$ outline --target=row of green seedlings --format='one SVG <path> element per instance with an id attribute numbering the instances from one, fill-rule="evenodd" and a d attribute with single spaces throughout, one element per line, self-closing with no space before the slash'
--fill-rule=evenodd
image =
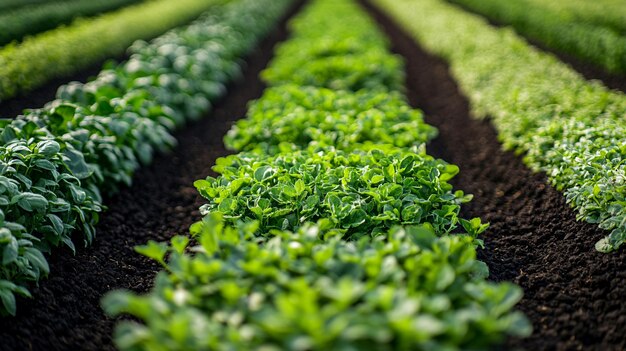
<path id="1" fill-rule="evenodd" d="M 531 328 L 522 314 L 511 310 L 521 296 L 521 290 L 513 284 L 487 282 L 488 268 L 476 258 L 477 235 L 488 227 L 477 218 L 466 220 L 459 217 L 460 205 L 471 198 L 460 191 L 453 191 L 448 181 L 459 169 L 424 153 L 423 142 L 435 136 L 435 130 L 423 122 L 421 113 L 409 107 L 400 92 L 404 70 L 400 59 L 388 53 L 388 44 L 372 22 L 353 1 L 315 0 L 291 23 L 292 39 L 278 47 L 276 57 L 262 75 L 271 88 L 249 107 L 248 118 L 238 122 L 226 138 L 226 146 L 241 152 L 218 160 L 214 169 L 220 177 L 196 181 L 195 186 L 209 202 L 201 208 L 204 218 L 189 229 L 193 237 L 175 236 L 170 244 L 151 242 L 136 251 L 160 263 L 165 270 L 158 274 L 152 292 L 142 296 L 124 290 L 111 293 L 103 300 L 104 309 L 113 316 L 128 312 L 142 322 L 123 321 L 116 328 L 115 341 L 120 350 L 437 350 L 487 349 L 508 335 L 527 335 Z"/>
<path id="2" fill-rule="evenodd" d="M 59 2 L 64 0 L 0 0 L 0 11 L 15 10 L 20 8 L 26 6 L 37 4 L 41 4 Z"/>
<path id="3" fill-rule="evenodd" d="M 0 48 L 0 101 L 25 94 L 53 79 L 65 77 L 112 57 L 122 56 L 127 48 L 136 40 L 149 40 L 177 26 L 187 24 L 202 13 L 217 5 L 223 0 L 181 0 L 175 3 L 169 0 L 153 0 L 134 5 L 94 18 L 77 21 L 67 26 L 63 26 L 25 39 L 20 43 L 13 43 Z M 82 6 L 88 6 L 92 1 L 81 1 Z M 109 4 L 120 0 L 106 2 Z"/>
<path id="4" fill-rule="evenodd" d="M 285 12 L 290 1 L 270 1 L 240 0 L 216 9 L 190 25 L 167 33 L 151 42 L 137 42 L 130 48 L 131 56 L 126 63 L 103 70 L 95 80 L 87 84 L 71 83 L 60 88 L 56 99 L 41 109 L 29 111 L 13 120 L 2 121 L 0 132 L 0 280 L 0 313 L 14 315 L 16 311 L 15 295 L 30 296 L 27 285 L 50 273 L 44 254 L 61 245 L 75 249 L 72 233 L 76 230 L 85 234 L 75 238 L 89 245 L 95 237 L 95 225 L 103 208 L 101 193 L 110 194 L 120 186 L 131 184 L 133 172 L 143 164 L 149 163 L 156 151 L 165 151 L 177 143 L 171 133 L 187 121 L 198 119 L 208 112 L 213 101 L 225 93 L 225 84 L 241 76 L 241 59 L 277 22 L 279 17 Z"/>
<path id="5" fill-rule="evenodd" d="M 376 4 L 398 22 L 422 45 L 434 54 L 441 56 L 448 62 L 457 81 L 470 100 L 474 115 L 481 118 L 490 117 L 505 148 L 524 155 L 524 161 L 532 170 L 544 172 L 557 189 L 563 191 L 567 201 L 577 212 L 577 219 L 596 224 L 610 234 L 596 243 L 596 249 L 605 252 L 616 250 L 626 242 L 626 150 L 623 142 L 626 138 L 626 96 L 622 93 L 609 90 L 598 82 L 586 80 L 555 57 L 538 51 L 510 30 L 494 28 L 477 16 L 470 14 L 440 0 L 413 0 L 400 3 L 389 0 L 375 0 Z M 429 14 L 421 21 L 413 21 L 412 12 Z"/>
<path id="6" fill-rule="evenodd" d="M 586 21 L 586 16 L 578 12 L 579 16 L 572 17 L 557 10 L 551 10 L 550 6 L 556 6 L 551 2 L 539 2 L 532 0 L 516 0 L 504 2 L 496 0 L 448 0 L 452 3 L 458 4 L 470 10 L 485 16 L 498 23 L 511 26 L 521 34 L 539 42 L 553 50 L 572 55 L 611 72 L 626 74 L 626 24 L 622 23 L 616 31 L 610 24 Z M 603 14 L 615 13 L 619 14 L 626 10 L 626 6 L 620 3 L 613 7 L 609 4 L 602 7 Z M 567 0 L 558 0 L 554 2 L 566 6 Z M 592 17 L 594 11 L 587 13 Z M 601 4 L 595 1 L 596 6 Z M 620 20 L 625 20 L 623 15 Z"/>
<path id="7" fill-rule="evenodd" d="M 15 41 L 19 41 L 27 35 L 31 35 L 55 28 L 59 25 L 69 23 L 76 18 L 95 15 L 120 8 L 140 1 L 142 0 L 93 0 L 89 1 L 79 0 L 72 0 L 63 2 L 53 2 L 23 7 L 15 10 L 7 11 L 2 11 L 0 15 L 0 46 Z"/>
<path id="8" fill-rule="evenodd" d="M 584 0 L 556 0 L 548 2 L 540 0 L 525 0 L 530 2 L 533 6 L 543 6 L 550 11 L 557 13 L 561 16 L 570 20 L 580 22 L 592 24 L 609 28 L 617 33 L 626 34 L 626 3 L 620 0 L 602 0 L 591 2 Z"/>

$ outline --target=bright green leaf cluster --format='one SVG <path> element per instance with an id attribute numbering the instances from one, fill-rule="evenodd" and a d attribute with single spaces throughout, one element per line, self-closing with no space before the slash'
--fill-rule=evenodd
<path id="1" fill-rule="evenodd" d="M 421 112 L 411 108 L 400 93 L 363 90 L 355 93 L 347 91 L 338 91 L 310 86 L 283 85 L 268 89 L 260 99 L 252 104 L 245 119 L 238 121 L 225 137 L 225 144 L 231 149 L 239 151 L 257 149 L 266 153 L 275 153 L 282 142 L 293 143 L 301 149 L 309 145 L 324 146 L 333 146 L 345 150 L 356 144 L 370 142 L 393 145 L 400 147 L 419 146 L 436 136 L 436 129 L 424 123 Z"/>
<path id="2" fill-rule="evenodd" d="M 3 144 L 0 149 L 0 315 L 16 313 L 15 294 L 30 297 L 25 284 L 37 281 L 49 273 L 49 266 L 42 253 L 56 246 L 65 245 L 74 250 L 71 234 L 76 228 L 84 232 L 86 241 L 91 241 L 101 205 L 96 195 L 84 188 L 70 167 L 86 167 L 82 154 L 77 152 L 71 145 L 59 143 L 47 137 L 46 132 L 31 125 L 25 125 L 22 131 L 5 128 L 0 136 Z M 28 139 L 15 139 L 16 132 L 29 135 Z"/>
<path id="3" fill-rule="evenodd" d="M 275 58 L 267 69 L 262 74 L 262 78 L 271 85 L 292 84 L 304 86 L 309 85 L 337 90 L 347 90 L 356 91 L 361 89 L 374 90 L 403 90 L 404 74 L 401 57 L 389 54 L 387 39 L 377 29 L 371 18 L 343 12 L 346 17 L 343 21 L 337 21 L 326 14 L 341 11 L 345 5 L 338 1 L 337 4 L 327 4 L 323 7 L 308 7 L 302 16 L 293 20 L 291 26 L 293 34 L 291 39 L 278 47 Z"/>
<path id="4" fill-rule="evenodd" d="M 461 5 L 485 16 L 499 23 L 510 25 L 521 34 L 539 42 L 554 50 L 573 55 L 581 59 L 615 73 L 626 73 L 626 38 L 625 33 L 626 23 L 622 22 L 617 32 L 610 23 L 602 23 L 597 15 L 586 21 L 587 16 L 593 16 L 593 11 L 588 14 L 577 10 L 577 16 L 572 16 L 552 8 L 561 3 L 560 9 L 568 5 L 569 0 L 544 1 L 539 2 L 535 0 L 510 0 L 505 2 L 496 0 L 449 0 L 450 2 Z M 626 8 L 623 3 L 614 8 L 610 6 L 602 6 L 602 1 L 585 1 L 601 7 L 604 17 L 610 17 L 610 13 L 617 13 L 622 15 L 612 21 L 620 20 L 625 21 L 624 12 Z"/>
<path id="5" fill-rule="evenodd" d="M 439 234 L 451 233 L 459 223 L 460 204 L 470 200 L 472 196 L 465 196 L 462 191 L 452 192 L 452 187 L 448 182 L 458 171 L 458 167 L 436 160 L 422 152 L 408 149 L 372 147 L 370 151 L 359 149 L 349 152 L 327 148 L 313 148 L 303 151 L 281 153 L 275 156 L 265 156 L 253 154 L 240 154 L 218 159 L 214 170 L 221 175 L 217 178 L 209 177 L 194 183 L 201 194 L 210 201 L 200 209 L 204 214 L 218 212 L 229 222 L 259 220 L 261 233 L 272 229 L 294 230 L 304 223 L 326 218 L 345 231 L 346 237 L 355 238 L 383 233 L 395 224 L 421 224 L 432 229 Z M 475 236 L 486 227 L 480 226 L 481 230 L 470 233 Z"/>
<path id="6" fill-rule="evenodd" d="M 82 186 L 78 176 L 81 171 L 86 172 L 87 167 L 82 154 L 68 144 L 62 144 L 49 138 L 44 129 L 38 129 L 32 125 L 24 124 L 22 130 L 6 127 L 0 136 L 4 145 L 0 147 L 0 211 L 2 211 L 4 220 L 14 222 L 24 227 L 28 231 L 42 240 L 36 247 L 47 252 L 51 246 L 57 246 L 63 243 L 73 250 L 74 246 L 71 239 L 71 234 L 74 229 L 79 229 L 84 232 L 85 240 L 90 242 L 94 234 L 93 226 L 97 221 L 101 206 L 98 196 Z M 0 255 L 4 264 L 8 257 L 14 257 L 6 249 Z M 10 139 L 6 135 L 17 132 L 18 137 Z"/>
<path id="7" fill-rule="evenodd" d="M 552 56 L 539 52 L 509 30 L 493 28 L 482 19 L 439 0 L 405 1 L 401 3 L 388 0 L 375 1 L 408 30 L 423 45 L 434 53 L 443 56 L 449 63 L 454 75 L 471 102 L 474 113 L 480 117 L 490 116 L 505 147 L 525 154 L 525 161 L 533 170 L 545 172 L 557 189 L 564 191 L 567 200 L 578 212 L 578 218 L 598 225 L 611 234 L 597 243 L 596 248 L 601 251 L 613 251 L 626 242 L 626 150 L 623 143 L 626 138 L 626 96 L 622 93 L 611 91 L 597 82 L 589 82 Z M 425 13 L 420 21 L 413 21 L 412 13 Z"/>
<path id="8" fill-rule="evenodd" d="M 83 231 L 86 244 L 93 240 L 95 224 L 102 209 L 100 193 L 115 191 L 119 184 L 130 184 L 133 172 L 142 164 L 149 163 L 156 151 L 165 151 L 176 142 L 170 133 L 188 120 L 199 118 L 210 109 L 211 103 L 225 93 L 225 84 L 241 74 L 240 60 L 271 27 L 286 9 L 289 1 L 275 2 L 271 5 L 242 0 L 219 8 L 190 25 L 168 33 L 150 43 L 136 42 L 131 49 L 132 57 L 126 63 L 102 71 L 96 80 L 86 84 L 72 83 L 59 89 L 58 98 L 41 109 L 31 110 L 13 120 L 2 121 L 0 132 L 0 224 L 0 314 L 16 312 L 14 293 L 28 296 L 25 285 L 48 273 L 48 267 L 42 253 L 62 244 L 74 249 L 70 234 L 77 229 Z"/>
<path id="9" fill-rule="evenodd" d="M 189 228 L 197 245 L 189 248 L 190 237 L 175 237 L 169 245 L 153 242 L 136 250 L 159 263 L 167 270 L 159 274 L 153 290 L 143 297 L 127 291 L 112 292 L 102 302 L 109 315 L 130 314 L 144 323 L 122 322 L 116 330 L 116 345 L 123 350 L 436 350 L 488 349 L 507 335 L 527 336 L 531 328 L 524 316 L 511 310 L 521 296 L 521 289 L 509 283 L 486 283 L 487 265 L 476 260 L 477 235 L 488 227 L 478 219 L 466 220 L 458 218 L 459 205 L 471 198 L 453 190 L 448 181 L 459 169 L 425 154 L 422 143 L 432 137 L 434 129 L 423 125 L 421 114 L 408 108 L 393 85 L 382 87 L 376 76 L 371 91 L 331 91 L 325 82 L 316 87 L 279 84 L 250 106 L 249 123 L 240 123 L 226 140 L 238 148 L 254 150 L 219 159 L 214 169 L 220 175 L 195 182 L 199 192 L 210 201 L 201 210 L 206 217 Z M 305 44 L 307 29 L 327 30 L 330 47 L 335 28 L 359 28 L 374 38 L 381 36 L 355 3 L 348 0 L 315 0 L 294 22 L 295 38 Z M 410 123 L 413 117 L 419 128 L 412 143 L 406 130 L 399 129 L 399 137 L 409 141 L 402 147 L 385 144 L 395 122 Z M 380 116 L 370 132 L 359 126 L 351 131 L 331 123 L 366 123 L 369 113 Z M 290 64 L 288 50 L 280 49 L 268 72 L 279 72 Z M 380 39 L 372 50 L 383 50 L 386 44 Z M 445 235 L 460 229 L 471 235 Z M 376 140 L 367 133 L 378 133 L 384 140 Z M 311 117 L 310 123 L 303 117 L 283 117 L 294 114 Z M 344 81 L 340 72 L 331 80 Z M 264 133 L 253 137 L 253 130 Z"/>
<path id="10" fill-rule="evenodd" d="M 111 100 L 101 99 L 94 105 L 72 103 L 67 100 L 59 99 L 38 110 L 32 110 L 24 116 L 20 116 L 4 129 L 8 131 L 11 127 L 17 139 L 28 139 L 32 133 L 38 133 L 65 145 L 71 145 L 73 152 L 67 156 L 66 162 L 73 174 L 81 180 L 83 186 L 90 189 L 97 200 L 101 201 L 99 193 L 116 191 L 119 184 L 130 185 L 133 173 L 140 165 L 149 163 L 155 151 L 165 151 L 175 144 L 175 140 L 164 126 L 142 114 L 138 109 L 116 112 L 110 104 Z M 123 98 L 115 102 L 126 103 Z"/>
<path id="11" fill-rule="evenodd" d="M 11 11 L 2 11 L 0 18 L 0 46 L 8 43 L 12 41 L 19 41 L 25 36 L 39 33 L 56 27 L 62 24 L 69 23 L 75 18 L 95 15 L 141 1 L 142 0 L 92 0 L 88 1 L 80 0 L 71 0 L 60 2 L 53 1 L 48 3 L 22 7 Z"/>
<path id="12" fill-rule="evenodd" d="M 261 237 L 256 236 L 257 227 L 254 222 L 233 227 L 224 224 L 216 214 L 204 218 L 195 237 L 198 246 L 188 247 L 189 238 L 175 237 L 170 246 L 152 243 L 137 249 L 145 255 L 161 261 L 167 255 L 166 271 L 159 274 L 152 294 L 140 297 L 128 292 L 120 291 L 107 295 L 103 302 L 109 314 L 130 313 L 147 323 L 122 322 L 116 330 L 118 347 L 125 350 L 454 350 L 482 349 L 501 341 L 504 334 L 525 335 L 530 327 L 522 314 L 510 310 L 521 299 L 521 289 L 511 284 L 486 282 L 487 267 L 477 259 L 471 238 L 461 235 L 438 238 L 430 229 L 420 226 L 396 227 L 375 239 L 367 238 L 354 242 L 346 242 L 327 220 L 305 224 L 296 232 L 274 230 Z"/>

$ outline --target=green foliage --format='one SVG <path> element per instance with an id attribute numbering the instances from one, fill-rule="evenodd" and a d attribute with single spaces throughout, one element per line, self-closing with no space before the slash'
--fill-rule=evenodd
<path id="1" fill-rule="evenodd" d="M 75 249 L 70 234 L 75 230 L 83 231 L 85 244 L 91 243 L 95 234 L 94 226 L 102 209 L 100 192 L 114 192 L 120 184 L 130 184 L 133 172 L 142 164 L 149 163 L 156 151 L 164 151 L 176 143 L 170 132 L 187 120 L 199 118 L 211 108 L 211 102 L 225 94 L 225 84 L 240 75 L 240 59 L 273 24 L 290 2 L 286 1 L 270 4 L 254 3 L 250 0 L 225 5 L 188 26 L 168 33 L 150 43 L 136 42 L 131 49 L 132 57 L 128 62 L 105 70 L 93 81 L 86 84 L 72 83 L 59 89 L 58 99 L 37 110 L 31 110 L 13 120 L 2 121 L 0 128 L 0 212 L 0 314 L 16 314 L 14 294 L 29 295 L 26 286 L 47 274 L 49 269 L 43 255 L 60 244 Z"/>
<path id="2" fill-rule="evenodd" d="M 85 232 L 85 240 L 91 242 L 94 232 L 93 226 L 97 220 L 101 207 L 99 197 L 83 187 L 77 175 L 88 177 L 87 166 L 81 153 L 76 151 L 71 144 L 56 141 L 48 136 L 46 130 L 38 128 L 33 124 L 26 123 L 21 125 L 21 129 L 13 127 L 4 127 L 1 136 L 4 144 L 0 148 L 0 204 L 4 219 L 22 225 L 28 232 L 35 233 L 44 240 L 38 248 L 46 251 L 49 245 L 55 246 L 64 243 L 72 248 L 71 233 L 73 229 L 79 229 Z M 70 162 L 71 157 L 75 157 L 74 162 Z"/>
<path id="3" fill-rule="evenodd" d="M 72 25 L 55 29 L 27 39 L 19 44 L 10 44 L 0 49 L 0 101 L 31 90 L 54 78 L 66 76 L 110 57 L 120 55 L 134 40 L 151 38 L 171 28 L 189 21 L 205 10 L 215 5 L 216 0 L 182 0 L 174 3 L 168 0 L 156 0 L 132 6 L 92 19 L 75 21 Z"/>
<path id="4" fill-rule="evenodd" d="M 81 179 L 84 186 L 90 189 L 96 195 L 102 191 L 106 193 L 117 190 L 118 184 L 130 185 L 133 172 L 139 167 L 140 162 L 149 163 L 155 150 L 164 151 L 176 143 L 166 128 L 154 121 L 144 117 L 133 111 L 125 111 L 121 113 L 113 113 L 113 109 L 106 100 L 100 99 L 99 103 L 86 107 L 61 100 L 56 100 L 40 110 L 31 110 L 28 114 L 18 117 L 11 125 L 18 132 L 22 131 L 25 125 L 35 125 L 52 138 L 56 138 L 61 143 L 73 146 L 72 156 L 66 160 L 74 175 Z M 116 103 L 127 103 L 121 99 Z M 20 134 L 21 139 L 29 136 Z M 105 104 L 107 111 L 103 111 Z"/>
<path id="5" fill-rule="evenodd" d="M 573 22 L 581 22 L 609 28 L 617 33 L 626 34 L 626 3 L 621 0 L 599 0 L 595 1 L 581 0 L 553 0 L 548 2 L 541 0 L 527 0 L 533 7 L 539 5 L 563 18 Z"/>
<path id="6" fill-rule="evenodd" d="M 334 146 L 345 150 L 356 144 L 368 142 L 393 145 L 401 147 L 417 146 L 433 138 L 436 134 L 436 129 L 424 123 L 421 111 L 413 110 L 398 92 L 379 92 L 364 90 L 354 93 L 346 91 L 335 91 L 323 88 L 307 87 L 300 87 L 296 85 L 284 85 L 268 89 L 260 99 L 251 105 L 246 118 L 238 121 L 225 138 L 225 144 L 231 149 L 241 151 L 256 148 L 268 153 L 276 153 L 281 142 L 296 143 L 301 149 L 311 144 L 326 146 Z"/>
<path id="7" fill-rule="evenodd" d="M 141 1 L 141 0 L 72 0 L 60 2 L 52 2 L 30 6 L 23 7 L 10 11 L 3 11 L 0 17 L 0 45 L 6 44 L 12 41 L 19 41 L 25 36 L 39 33 L 56 27 L 62 24 L 69 23 L 74 19 L 79 17 L 96 15 L 103 12 L 110 11 L 131 4 Z"/>
<path id="8" fill-rule="evenodd" d="M 344 3 L 338 2 L 334 4 L 328 3 L 321 7 L 312 6 L 305 9 L 302 15 L 291 22 L 292 38 L 277 48 L 276 55 L 269 67 L 262 74 L 263 79 L 271 85 L 288 84 L 317 86 L 338 90 L 402 90 L 404 77 L 401 58 L 387 52 L 388 45 L 387 41 L 368 17 L 358 15 L 354 12 L 346 12 Z M 346 17 L 342 22 L 324 14 L 342 11 Z"/>
<path id="9" fill-rule="evenodd" d="M 78 229 L 84 232 L 86 241 L 91 241 L 94 234 L 94 226 L 102 207 L 96 196 L 83 188 L 70 167 L 86 167 L 81 155 L 69 145 L 57 142 L 46 135 L 46 131 L 38 128 L 33 124 L 24 124 L 22 129 L 4 128 L 0 136 L 2 143 L 0 147 L 0 302 L 0 315 L 16 314 L 15 294 L 30 296 L 25 286 L 29 282 L 35 282 L 49 273 L 49 267 L 42 253 L 55 246 L 68 245 L 73 251 L 74 245 L 70 237 L 73 230 Z M 71 164 L 66 161 L 73 155 L 79 156 L 77 162 L 83 162 Z M 27 134 L 28 138 L 20 139 Z"/>
<path id="10" fill-rule="evenodd" d="M 597 249 L 604 252 L 615 250 L 626 242 L 626 191 L 625 180 L 626 149 L 624 145 L 626 126 L 623 118 L 626 111 L 626 98 L 623 93 L 610 91 L 597 82 L 589 82 L 552 56 L 539 52 L 509 30 L 493 28 L 480 18 L 437 0 L 406 1 L 402 3 L 385 0 L 376 0 L 378 4 L 400 23 L 423 45 L 432 52 L 445 58 L 450 65 L 454 75 L 471 102 L 475 115 L 481 117 L 490 116 L 505 147 L 525 155 L 524 160 L 533 170 L 545 172 L 555 187 L 563 191 L 567 200 L 578 212 L 578 218 L 598 225 L 611 233 L 595 245 Z M 413 21 L 410 13 L 425 13 L 420 21 Z"/>
<path id="11" fill-rule="evenodd" d="M 214 215 L 205 218 L 195 239 L 200 244 L 189 248 L 177 236 L 168 250 L 169 258 L 150 293 L 142 297 L 122 290 L 105 296 L 103 304 L 109 314 L 131 313 L 147 323 L 122 322 L 115 333 L 120 349 L 177 350 L 451 350 L 483 349 L 501 340 L 504 334 L 526 336 L 530 328 L 524 316 L 510 310 L 521 297 L 521 289 L 509 283 L 493 283 L 485 281 L 487 270 L 485 264 L 477 260 L 471 237 L 451 236 L 439 238 L 429 229 L 421 226 L 395 227 L 373 241 L 367 237 L 352 243 L 342 240 L 342 231 L 334 230 L 331 222 L 306 223 L 296 232 L 274 230 L 257 237 L 257 226 L 253 223 L 231 227 Z"/>
<path id="12" fill-rule="evenodd" d="M 383 87 L 392 87 L 398 90 L 404 77 L 396 74 L 400 65 L 399 59 L 384 53 L 376 52 L 368 52 L 359 54 L 337 55 L 309 60 L 302 60 L 304 62 L 292 61 L 292 67 L 281 65 L 279 69 L 265 71 L 262 75 L 265 80 L 273 84 L 292 83 L 303 85 L 310 85 L 335 89 L 344 89 L 356 91 L 362 89 L 375 89 Z M 300 70 L 300 66 L 306 69 Z"/>
<path id="13" fill-rule="evenodd" d="M 508 335 L 526 336 L 531 327 L 523 315 L 511 310 L 521 296 L 521 289 L 509 283 L 486 283 L 487 266 L 476 260 L 477 235 L 488 227 L 477 218 L 466 220 L 458 217 L 460 204 L 471 199 L 460 191 L 454 192 L 448 182 L 459 169 L 427 155 L 422 144 L 434 135 L 434 129 L 424 124 L 420 113 L 409 108 L 392 81 L 384 83 L 374 75 L 367 90 L 351 91 L 355 86 L 339 85 L 345 90 L 329 91 L 327 82 L 306 82 L 315 86 L 299 86 L 288 80 L 275 82 L 265 95 L 251 105 L 247 120 L 238 124 L 225 139 L 232 148 L 253 150 L 219 159 L 214 169 L 219 175 L 194 183 L 209 203 L 200 208 L 205 217 L 190 228 L 193 238 L 176 236 L 169 245 L 152 242 L 135 250 L 163 265 L 152 291 L 142 297 L 126 291 L 113 292 L 103 299 L 103 306 L 110 315 L 129 314 L 140 321 L 119 323 L 115 336 L 117 346 L 124 350 L 443 350 L 488 349 Z M 329 47 L 333 47 L 332 37 L 341 42 L 341 32 L 355 28 L 377 39 L 381 35 L 353 1 L 316 0 L 294 22 L 295 40 L 307 41 L 306 31 L 311 30 L 312 39 L 326 24 Z M 290 50 L 280 49 L 267 72 L 279 72 L 290 65 Z M 335 71 L 329 81 L 345 82 L 352 72 Z M 372 40 L 370 49 L 384 53 L 385 40 Z M 378 61 L 369 62 L 373 67 L 387 59 L 381 54 Z M 294 80 L 299 81 L 299 70 L 294 70 Z M 454 231 L 470 235 L 446 235 Z"/>
<path id="14" fill-rule="evenodd" d="M 57 2 L 64 1 L 62 0 L 0 0 L 0 11 L 4 11 L 17 9 L 26 6 L 30 5 Z"/>
<path id="15" fill-rule="evenodd" d="M 221 175 L 217 178 L 208 177 L 195 183 L 199 193 L 210 201 L 200 209 L 203 214 L 218 212 L 229 222 L 259 220 L 263 233 L 272 229 L 295 230 L 303 223 L 316 221 L 321 218 L 327 218 L 336 226 L 344 230 L 346 237 L 360 237 L 364 235 L 382 233 L 395 224 L 423 224 L 441 234 L 452 232 L 459 222 L 458 215 L 461 203 L 469 201 L 472 196 L 465 196 L 462 191 L 452 192 L 452 187 L 448 182 L 458 171 L 457 167 L 413 150 L 390 148 L 372 148 L 369 152 L 360 149 L 350 152 L 326 148 L 303 151 L 281 153 L 275 156 L 265 156 L 253 154 L 240 154 L 218 159 L 214 170 Z"/>
<path id="16" fill-rule="evenodd" d="M 564 15 L 560 12 L 549 9 L 551 1 L 516 0 L 505 1 L 491 0 L 448 0 L 453 3 L 459 4 L 471 10 L 481 14 L 496 22 L 512 26 L 518 32 L 545 45 L 550 48 L 565 53 L 570 54 L 614 73 L 626 73 L 626 40 L 625 33 L 613 30 L 610 24 L 600 23 L 598 18 L 590 20 L 595 23 L 584 20 L 589 15 L 576 12 L 580 15 L 575 17 Z M 610 7 L 603 7 L 603 16 L 612 12 Z M 624 30 L 623 22 L 620 30 Z M 555 2 L 564 2 L 563 0 L 559 0 Z M 622 10 L 626 10 L 622 4 Z"/>

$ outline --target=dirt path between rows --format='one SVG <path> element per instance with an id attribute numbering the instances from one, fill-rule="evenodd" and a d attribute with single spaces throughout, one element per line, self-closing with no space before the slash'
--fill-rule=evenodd
<path id="1" fill-rule="evenodd" d="M 158 157 L 150 167 L 143 168 L 135 175 L 132 187 L 106 201 L 108 208 L 97 228 L 97 237 L 94 245 L 87 249 L 82 249 L 74 256 L 66 250 L 59 250 L 50 258 L 51 276 L 34 289 L 34 300 L 19 300 L 17 318 L 0 318 L 0 350 L 114 350 L 111 337 L 115 321 L 106 317 L 99 306 L 102 295 L 112 289 L 125 288 L 143 292 L 150 288 L 158 267 L 132 250 L 135 245 L 145 244 L 149 240 L 164 240 L 176 234 L 186 232 L 190 224 L 202 218 L 197 210 L 203 202 L 193 186 L 193 182 L 210 174 L 216 158 L 227 155 L 221 139 L 233 122 L 245 115 L 248 101 L 259 97 L 265 87 L 257 76 L 273 55 L 273 46 L 287 37 L 285 18 L 277 29 L 248 58 L 244 79 L 232 86 L 227 97 L 203 120 L 176 134 L 180 144 L 172 154 Z M 295 14 L 301 4 L 299 0 L 287 17 Z"/>
<path id="2" fill-rule="evenodd" d="M 490 267 L 492 280 L 512 280 L 524 289 L 525 295 L 518 307 L 531 319 L 535 329 L 533 336 L 524 340 L 510 340 L 506 347 L 533 350 L 625 350 L 626 304 L 622 301 L 626 295 L 626 250 L 611 254 L 602 254 L 594 250 L 594 243 L 606 234 L 594 225 L 576 222 L 574 213 L 565 202 L 564 197 L 548 184 L 545 175 L 534 174 L 512 153 L 502 151 L 495 132 L 489 122 L 470 118 L 467 99 L 463 96 L 443 61 L 428 54 L 386 17 L 369 5 L 364 3 L 392 40 L 394 51 L 404 56 L 407 63 L 407 92 L 412 104 L 424 110 L 427 115 L 427 122 L 439 128 L 440 136 L 429 145 L 429 153 L 459 166 L 461 170 L 453 182 L 456 187 L 474 195 L 474 200 L 464 207 L 463 214 L 468 217 L 480 217 L 492 224 L 484 237 L 486 248 L 479 255 Z"/>

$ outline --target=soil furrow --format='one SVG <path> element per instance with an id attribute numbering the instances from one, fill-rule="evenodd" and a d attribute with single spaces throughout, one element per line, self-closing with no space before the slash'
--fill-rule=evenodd
<path id="1" fill-rule="evenodd" d="M 273 46 L 287 37 L 286 22 L 302 6 L 302 0 L 297 3 L 272 34 L 268 36 L 248 58 L 244 78 L 230 87 L 228 96 L 204 119 L 176 134 L 180 144 L 171 154 L 159 156 L 151 166 L 143 168 L 135 175 L 132 187 L 123 190 L 106 201 L 109 210 L 102 215 L 94 245 L 86 249 L 80 249 L 76 255 L 66 250 L 57 250 L 50 258 L 51 276 L 34 289 L 34 299 L 19 300 L 17 318 L 0 318 L 0 350 L 114 350 L 111 335 L 116 321 L 105 316 L 99 305 L 102 295 L 114 289 L 124 288 L 140 292 L 148 290 L 159 267 L 133 251 L 133 246 L 144 244 L 149 240 L 165 240 L 174 235 L 185 233 L 190 225 L 201 218 L 198 209 L 203 202 L 193 186 L 193 182 L 214 173 L 210 169 L 217 158 L 228 154 L 223 145 L 222 138 L 234 121 L 244 116 L 249 101 L 259 97 L 265 87 L 258 77 L 259 72 L 266 66 L 273 54 Z"/>
<path id="2" fill-rule="evenodd" d="M 441 135 L 429 145 L 429 153 L 459 166 L 461 171 L 453 181 L 456 187 L 476 196 L 472 202 L 464 206 L 463 215 L 469 217 L 480 217 L 492 224 L 484 237 L 486 247 L 479 255 L 489 266 L 494 281 L 510 280 L 524 288 L 525 295 L 518 307 L 532 320 L 535 330 L 531 337 L 523 340 L 509 340 L 507 346 L 513 348 L 523 347 L 529 350 L 623 350 L 626 346 L 626 305 L 622 301 L 626 293 L 626 249 L 609 255 L 594 251 L 594 243 L 606 234 L 594 225 L 576 221 L 574 211 L 566 204 L 563 195 L 550 186 L 545 175 L 532 173 L 516 155 L 502 150 L 495 131 L 488 121 L 480 121 L 470 117 L 468 101 L 459 90 L 445 62 L 427 53 L 387 17 L 371 5 L 361 0 L 392 40 L 394 51 L 405 58 L 407 65 L 407 93 L 413 105 L 425 110 L 427 122 L 437 127 Z"/>

